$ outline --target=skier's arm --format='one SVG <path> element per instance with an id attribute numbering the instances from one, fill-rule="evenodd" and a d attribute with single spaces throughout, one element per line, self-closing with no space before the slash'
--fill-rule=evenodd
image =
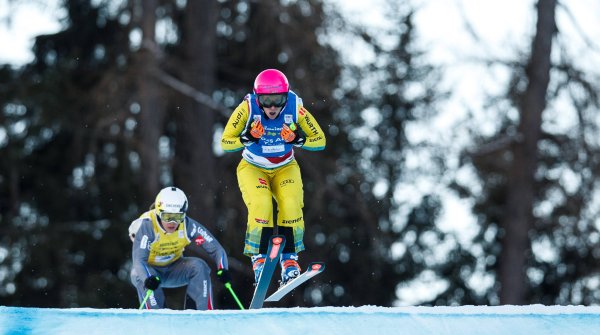
<path id="1" fill-rule="evenodd" d="M 132 266 L 135 272 L 141 275 L 143 274 L 150 275 L 147 269 L 148 261 L 150 250 L 150 242 L 154 240 L 154 233 L 151 221 L 147 219 L 143 219 L 139 228 L 135 236 L 132 247 Z"/>
<path id="2" fill-rule="evenodd" d="M 132 222 L 129 227 L 128 232 L 129 232 L 129 236 L 132 242 L 135 240 L 135 236 L 139 230 L 140 227 L 143 222 L 144 219 L 141 217 Z"/>
<path id="3" fill-rule="evenodd" d="M 197 247 L 199 246 L 203 248 L 213 260 L 215 262 L 217 269 L 223 269 L 228 270 L 228 264 L 227 255 L 224 249 L 215 237 L 202 225 L 198 222 L 188 217 L 186 221 L 186 229 L 189 237 L 193 245 Z"/>
<path id="4" fill-rule="evenodd" d="M 314 151 L 318 151 L 324 149 L 326 145 L 326 140 L 325 135 L 321 128 L 315 119 L 310 112 L 303 107 L 300 107 L 298 113 L 298 124 L 300 128 L 306 135 L 305 144 L 301 147 L 307 150 Z"/>
<path id="5" fill-rule="evenodd" d="M 231 152 L 238 151 L 244 148 L 244 144 L 240 141 L 240 136 L 246 127 L 248 122 L 249 114 L 248 102 L 244 99 L 234 111 L 228 121 L 224 129 L 221 140 L 221 146 L 224 152 Z"/>

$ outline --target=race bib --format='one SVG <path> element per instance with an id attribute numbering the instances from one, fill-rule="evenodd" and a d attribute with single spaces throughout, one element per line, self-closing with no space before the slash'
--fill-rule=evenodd
<path id="1" fill-rule="evenodd" d="M 173 254 L 169 254 L 171 255 L 159 256 L 158 255 L 155 259 L 155 262 L 158 263 L 166 263 L 173 259 L 176 256 Z"/>
<path id="2" fill-rule="evenodd" d="M 265 153 L 271 153 L 282 152 L 285 150 L 285 146 L 283 144 L 281 145 L 267 146 L 263 146 L 262 148 L 262 152 Z"/>

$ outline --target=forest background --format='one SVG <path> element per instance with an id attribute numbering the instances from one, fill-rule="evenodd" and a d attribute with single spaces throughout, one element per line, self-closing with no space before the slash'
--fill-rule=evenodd
<path id="1" fill-rule="evenodd" d="M 507 43 L 505 52 L 466 55 L 459 63 L 439 65 L 420 38 L 416 21 L 423 4 L 416 1 L 378 1 L 385 24 L 368 25 L 342 16 L 335 3 L 317 0 L 218 0 L 64 0 L 61 31 L 35 37 L 34 59 L 23 66 L 1 65 L 0 75 L 0 306 L 132 308 L 138 303 L 129 279 L 131 243 L 127 235 L 128 224 L 147 208 L 162 187 L 174 184 L 185 190 L 190 200 L 190 214 L 217 235 L 229 254 L 234 286 L 243 302 L 251 299 L 253 277 L 248 260 L 242 254 L 246 215 L 234 172 L 240 155 L 223 153 L 219 147 L 220 132 L 233 109 L 250 90 L 255 75 L 266 67 L 282 69 L 328 136 L 327 149 L 321 152 L 296 151 L 305 184 L 306 251 L 301 254 L 301 263 L 317 260 L 327 261 L 326 273 L 285 299 L 280 306 L 571 304 L 593 305 L 600 301 L 598 214 L 600 210 L 598 138 L 599 72 L 590 71 L 589 60 L 573 49 L 573 30 L 586 48 L 598 55 L 598 48 L 569 8 L 571 1 L 533 0 L 531 26 L 525 43 Z M 467 65 L 482 72 L 480 86 L 486 92 L 480 104 L 460 103 L 454 98 L 461 82 L 448 80 L 449 70 L 460 71 Z M 214 281 L 217 308 L 237 308 L 228 293 Z M 468 207 L 467 215 L 449 216 L 448 198 Z M 452 127 L 436 127 L 448 109 L 453 113 Z M 480 38 L 466 15 L 463 23 L 475 42 Z M 170 308 L 180 308 L 179 292 L 173 290 Z"/>

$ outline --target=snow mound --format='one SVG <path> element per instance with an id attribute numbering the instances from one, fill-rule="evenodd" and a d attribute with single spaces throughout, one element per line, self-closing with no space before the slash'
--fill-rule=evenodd
<path id="1" fill-rule="evenodd" d="M 361 334 L 369 335 L 408 334 L 412 335 L 429 334 L 459 335 L 473 334 L 548 335 L 552 334 L 585 335 L 600 334 L 600 307 L 531 305 L 527 306 L 499 306 L 495 307 L 481 306 L 441 307 L 398 307 L 390 308 L 373 306 L 351 307 L 278 308 L 266 308 L 258 310 L 246 310 L 182 311 L 168 310 L 150 311 L 144 310 L 75 308 L 70 309 L 22 308 L 0 306 L 0 335 L 39 334 L 81 334 L 85 335 L 102 334 L 124 334 L 128 335 L 145 334 L 167 335 L 208 334 L 231 335 L 300 334 L 312 335 Z"/>

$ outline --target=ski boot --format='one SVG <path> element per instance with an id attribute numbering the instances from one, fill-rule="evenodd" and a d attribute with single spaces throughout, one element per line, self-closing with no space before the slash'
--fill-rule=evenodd
<path id="1" fill-rule="evenodd" d="M 265 259 L 265 255 L 261 254 L 259 254 L 251 256 L 252 266 L 255 276 L 255 284 L 258 283 L 258 280 L 262 271 L 264 267 Z"/>
<path id="2" fill-rule="evenodd" d="M 287 283 L 291 280 L 299 276 L 301 271 L 300 267 L 298 263 L 298 255 L 295 253 L 285 253 L 281 255 L 280 263 L 282 271 L 281 272 L 281 287 Z"/>

